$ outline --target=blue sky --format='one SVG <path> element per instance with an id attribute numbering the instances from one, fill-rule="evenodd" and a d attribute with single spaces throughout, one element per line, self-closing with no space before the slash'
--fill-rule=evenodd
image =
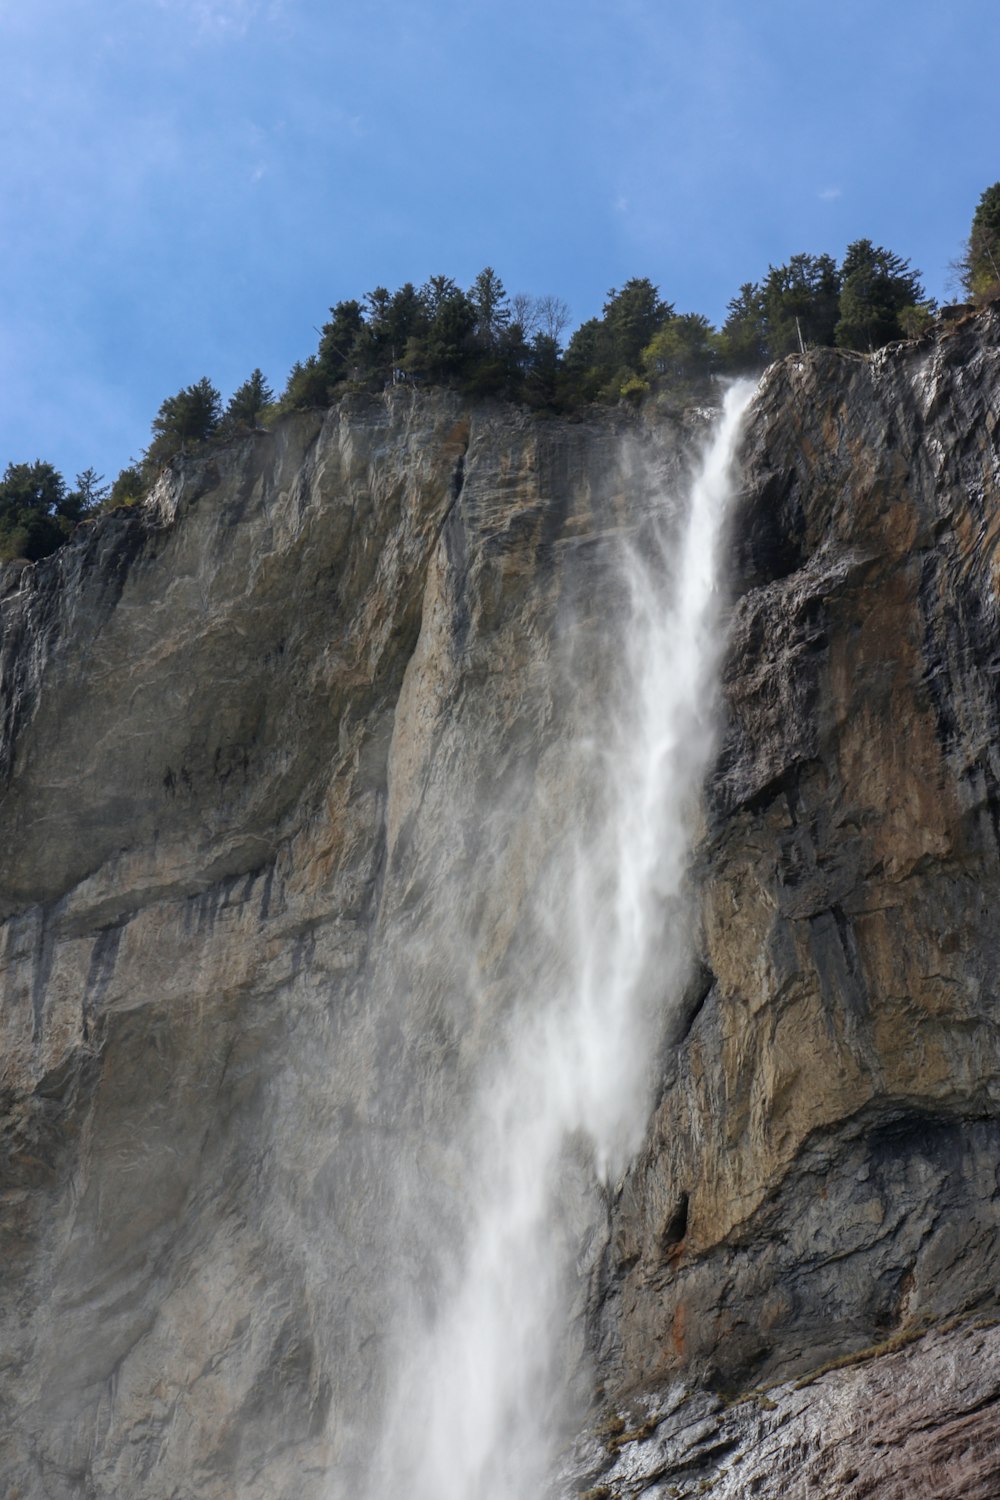
<path id="1" fill-rule="evenodd" d="M 465 286 L 489 263 L 511 292 L 556 293 L 569 302 L 575 324 L 599 312 L 608 290 L 634 275 L 650 276 L 680 311 L 701 311 L 718 323 L 737 288 L 798 251 L 841 253 L 863 235 L 908 258 L 940 300 L 982 190 L 1000 177 L 995 108 L 1000 9 L 981 0 L 755 0 L 202 0 L 0 0 L 0 67 L 5 105 L 0 144 L 0 241 L 6 270 L 0 316 L 0 463 L 45 457 L 71 477 L 90 464 L 110 477 L 145 446 L 161 399 L 206 374 L 228 395 L 258 364 L 279 390 L 293 361 L 310 353 L 333 302 L 443 271 Z"/>

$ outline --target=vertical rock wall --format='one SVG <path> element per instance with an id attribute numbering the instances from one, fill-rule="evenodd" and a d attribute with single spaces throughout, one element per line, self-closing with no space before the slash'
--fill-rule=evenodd
<path id="1" fill-rule="evenodd" d="M 349 1489 L 369 1432 L 394 1277 L 420 1278 L 419 1253 L 392 1229 L 391 1169 L 402 1148 L 422 1156 L 428 1193 L 448 1178 L 435 1127 L 452 1109 L 512 990 L 547 843 L 576 796 L 562 748 L 601 700 L 614 598 L 604 543 L 671 489 L 691 444 L 682 426 L 605 412 L 571 423 L 395 392 L 296 418 L 164 479 L 151 512 L 105 518 L 41 566 L 4 575 L 0 597 L 0 913 L 3 1263 L 0 1476 L 20 1498 L 309 1495 Z M 813 1376 L 828 1361 L 890 1346 L 900 1449 L 936 1419 L 972 1452 L 995 1414 L 1000 1354 L 986 1321 L 997 1306 L 1000 1047 L 997 1012 L 1000 317 L 994 312 L 867 360 L 825 351 L 775 367 L 758 396 L 745 443 L 746 491 L 733 536 L 735 583 L 725 731 L 697 860 L 704 912 L 699 977 L 669 1022 L 661 1088 L 645 1148 L 611 1198 L 606 1246 L 589 1281 L 588 1335 L 614 1418 L 577 1458 L 578 1485 L 611 1494 L 770 1482 L 792 1495 L 828 1391 L 771 1397 L 776 1415 L 720 1404 L 751 1387 Z M 476 1012 L 456 1010 L 436 937 L 450 912 L 465 935 L 464 958 L 487 976 Z M 839 1438 L 890 1496 L 860 1425 Z M 990 1495 L 990 1460 L 974 1460 L 962 1498 Z M 966 1344 L 975 1340 L 979 1387 L 958 1380 Z M 810 1483 L 853 1483 L 819 1467 Z M 844 1383 L 838 1411 L 863 1397 Z"/>
<path id="2" fill-rule="evenodd" d="M 469 412 L 450 396 L 395 393 L 296 418 L 164 478 L 149 514 L 117 514 L 86 528 L 51 561 L 9 577 L 0 615 L 4 706 L 0 1053 L 4 1106 L 3 1426 L 0 1470 L 9 1489 L 27 1496 L 287 1496 L 347 1487 L 370 1434 L 396 1279 L 421 1275 L 419 1251 L 403 1237 L 391 1181 L 400 1152 L 415 1152 L 429 1193 L 446 1168 L 437 1145 L 508 995 L 548 829 L 518 793 L 558 822 L 570 797 L 558 747 L 577 709 L 565 688 L 574 652 L 587 655 L 584 698 L 598 691 L 607 610 L 602 538 L 629 524 L 680 463 L 686 441 L 609 413 L 588 422 L 540 422 L 498 408 Z M 461 976 L 441 970 L 471 945 L 493 998 L 475 1014 L 461 1010 Z M 452 911 L 465 947 L 441 941 Z"/>
<path id="3" fill-rule="evenodd" d="M 806 1376 L 830 1362 L 903 1346 L 880 1390 L 849 1371 L 838 1376 L 847 1457 L 840 1471 L 827 1450 L 819 1396 L 813 1421 L 787 1385 L 771 1431 L 724 1415 L 721 1404 L 689 1450 L 665 1436 L 691 1416 L 649 1421 L 648 1451 L 629 1443 L 632 1476 L 662 1469 L 661 1485 L 712 1484 L 712 1494 L 989 1495 L 1000 1492 L 1000 1340 L 985 1328 L 973 1337 L 981 1388 L 963 1387 L 966 1354 L 923 1344 L 918 1335 L 958 1317 L 990 1325 L 1000 1293 L 1000 880 L 997 675 L 1000 662 L 1000 310 L 995 308 L 924 343 L 892 347 L 870 358 L 828 351 L 787 360 L 767 376 L 745 442 L 746 497 L 735 540 L 737 592 L 726 681 L 728 720 L 699 861 L 703 887 L 703 972 L 695 1010 L 669 1061 L 648 1142 L 615 1201 L 597 1328 L 618 1395 L 693 1384 L 726 1397 Z M 602 1471 L 616 1494 L 629 1465 Z M 925 1437 L 940 1424 L 933 1466 Z"/>

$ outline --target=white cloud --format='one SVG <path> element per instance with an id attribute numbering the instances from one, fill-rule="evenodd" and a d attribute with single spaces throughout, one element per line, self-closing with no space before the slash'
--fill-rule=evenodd
<path id="1" fill-rule="evenodd" d="M 817 195 L 820 200 L 825 201 L 834 201 L 842 197 L 842 190 L 840 187 L 832 186 L 819 191 Z"/>

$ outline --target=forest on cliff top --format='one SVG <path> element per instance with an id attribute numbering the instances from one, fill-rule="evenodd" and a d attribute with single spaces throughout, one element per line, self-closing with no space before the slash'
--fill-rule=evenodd
<path id="1" fill-rule="evenodd" d="M 9 462 L 0 483 L 0 560 L 36 561 L 60 547 L 80 521 L 100 510 L 141 501 L 162 468 L 176 457 L 250 432 L 293 410 L 325 407 L 349 390 L 379 391 L 393 385 L 454 387 L 470 397 L 495 396 L 542 412 L 571 413 L 593 402 L 640 402 L 652 397 L 678 407 L 706 397 L 717 377 L 756 371 L 789 353 L 827 345 L 868 354 L 896 340 L 921 337 L 938 312 L 908 261 L 866 238 L 851 243 L 839 264 L 829 254 L 800 253 L 739 289 L 719 330 L 702 314 L 680 312 L 648 278 L 636 277 L 609 291 L 600 316 L 586 321 L 563 343 L 571 314 L 559 296 L 509 295 L 494 268 L 485 267 L 466 291 L 447 275 L 432 276 L 421 288 L 407 282 L 393 293 L 383 286 L 332 307 L 315 352 L 294 365 L 279 398 L 257 368 L 223 406 L 221 394 L 207 375 L 164 400 L 152 424 L 150 444 L 108 484 L 91 468 L 78 475 L 73 487 L 46 461 Z M 983 191 L 956 269 L 963 294 L 975 303 L 1000 296 L 1000 186 L 1000 181 Z"/>

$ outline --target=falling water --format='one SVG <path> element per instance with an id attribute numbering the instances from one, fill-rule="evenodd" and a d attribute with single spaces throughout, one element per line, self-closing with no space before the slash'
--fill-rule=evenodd
<path id="1" fill-rule="evenodd" d="M 664 505 L 664 529 L 625 556 L 629 620 L 618 677 L 625 690 L 601 746 L 591 745 L 586 827 L 569 830 L 548 874 L 547 952 L 538 952 L 534 992 L 526 995 L 479 1081 L 474 1118 L 463 1122 L 465 1232 L 439 1247 L 438 1286 L 429 1308 L 409 1325 L 395 1368 L 367 1500 L 530 1500 L 542 1494 L 567 1417 L 567 1329 L 574 1307 L 574 1255 L 594 1204 L 593 1183 L 614 1180 L 640 1143 L 650 1104 L 650 1061 L 686 976 L 691 950 L 685 935 L 685 877 L 700 789 L 712 747 L 721 628 L 717 582 L 720 541 L 733 484 L 733 456 L 752 387 L 744 381 L 730 389 L 681 507 Z"/>

